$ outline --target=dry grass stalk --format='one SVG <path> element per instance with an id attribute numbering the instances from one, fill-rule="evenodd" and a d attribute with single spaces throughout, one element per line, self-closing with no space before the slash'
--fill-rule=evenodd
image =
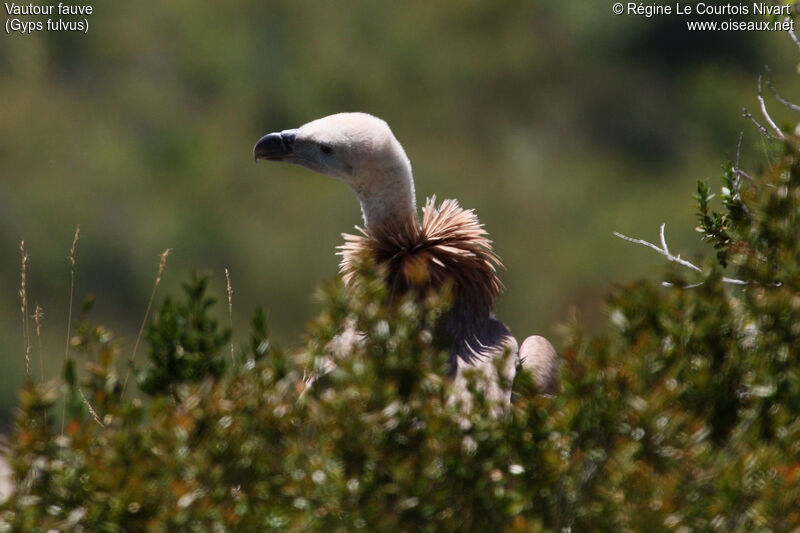
<path id="1" fill-rule="evenodd" d="M 27 265 L 28 257 L 25 251 L 24 240 L 22 240 L 20 245 L 21 259 L 21 284 L 19 294 L 21 301 L 22 324 L 23 330 L 24 352 L 26 367 L 26 373 L 27 379 L 31 379 L 32 375 L 30 357 L 30 336 L 28 318 L 27 287 Z"/>
<path id="2" fill-rule="evenodd" d="M 83 403 L 84 403 L 96 422 L 101 426 L 105 426 L 104 425 L 97 413 L 89 401 L 86 397 L 83 391 L 79 387 L 78 390 L 82 398 Z"/>
<path id="3" fill-rule="evenodd" d="M 41 323 L 43 316 L 43 311 L 42 307 L 37 304 L 35 307 L 34 315 L 33 316 L 35 321 L 36 329 L 36 333 L 38 342 L 38 346 L 40 361 L 40 379 L 43 384 L 44 380 L 44 376 L 43 353 L 42 345 L 41 328 Z"/>
<path id="4" fill-rule="evenodd" d="M 151 294 L 141 326 L 135 342 L 132 354 L 128 362 L 128 366 L 123 384 L 122 394 L 124 395 L 130 375 L 131 368 L 132 368 L 145 326 L 146 326 L 158 286 L 159 286 L 168 255 L 171 251 L 171 249 L 167 249 L 161 254 L 159 266 L 156 279 Z"/>
<path id="5" fill-rule="evenodd" d="M 76 251 L 79 235 L 80 227 L 77 225 L 68 259 L 70 263 L 70 288 L 68 314 L 65 352 L 64 359 L 64 364 L 66 364 L 69 351 L 71 331 L 73 305 L 74 291 L 74 274 L 76 262 Z M 61 435 L 63 435 L 65 426 L 66 406 L 66 401 L 62 408 Z"/>
<path id="6" fill-rule="evenodd" d="M 225 267 L 225 273 L 227 285 L 227 293 L 229 309 L 229 318 L 231 330 L 233 329 L 232 306 L 232 298 L 233 292 L 228 269 Z M 231 351 L 231 356 L 232 362 L 235 362 L 235 357 L 234 344 L 232 340 L 230 345 Z"/>

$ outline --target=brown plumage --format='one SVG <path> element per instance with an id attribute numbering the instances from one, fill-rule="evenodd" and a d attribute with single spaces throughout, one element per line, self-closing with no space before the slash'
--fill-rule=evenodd
<path id="1" fill-rule="evenodd" d="M 412 221 L 383 224 L 371 230 L 358 227 L 361 235 L 344 234 L 345 244 L 339 247 L 341 256 L 340 271 L 346 284 L 356 283 L 358 264 L 367 256 L 384 267 L 390 299 L 412 290 L 424 292 L 429 289 L 437 290 L 448 284 L 454 292 L 454 301 L 446 320 L 445 331 L 452 343 L 451 375 L 457 371 L 457 358 L 471 363 L 505 347 L 515 350 L 516 345 L 507 327 L 491 315 L 495 299 L 504 288 L 496 273 L 497 267 L 502 265 L 483 226 L 473 211 L 461 208 L 455 199 L 446 199 L 437 208 L 434 196 L 428 199 L 422 210 L 422 224 Z"/>
<path id="2" fill-rule="evenodd" d="M 437 208 L 434 197 L 428 199 L 422 211 L 422 224 L 403 223 L 379 227 L 373 232 L 357 226 L 362 235 L 344 234 L 345 244 L 339 247 L 341 258 L 340 270 L 347 285 L 355 282 L 358 263 L 369 256 L 378 264 L 385 266 L 390 298 L 414 289 L 439 288 L 449 282 L 455 287 L 457 300 L 469 301 L 472 308 L 488 315 L 491 311 L 495 299 L 504 288 L 496 273 L 496 266 L 503 266 L 492 248 L 492 243 L 473 211 L 462 209 L 454 199 L 445 200 Z"/>
<path id="3" fill-rule="evenodd" d="M 339 247 L 341 256 L 340 271 L 346 284 L 356 283 L 358 266 L 366 256 L 385 267 L 390 299 L 403 294 L 410 290 L 423 291 L 430 289 L 437 290 L 448 283 L 454 291 L 454 302 L 447 321 L 446 332 L 450 333 L 454 354 L 467 361 L 483 356 L 510 332 L 504 326 L 491 328 L 491 313 L 495 299 L 504 288 L 496 273 L 496 268 L 502 264 L 492 248 L 491 240 L 473 210 L 465 210 L 453 199 L 444 200 L 437 208 L 434 197 L 428 199 L 423 207 L 421 225 L 413 221 L 380 225 L 372 231 L 358 227 L 362 235 L 344 234 L 345 244 Z M 455 356 L 451 373 L 456 371 Z"/>

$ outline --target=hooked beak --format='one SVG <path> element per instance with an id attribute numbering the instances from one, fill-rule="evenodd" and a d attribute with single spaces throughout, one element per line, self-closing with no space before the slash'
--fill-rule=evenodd
<path id="1" fill-rule="evenodd" d="M 297 132 L 296 128 L 268 134 L 259 139 L 254 148 L 254 160 L 261 159 L 275 161 L 281 161 L 285 160 L 292 155 Z"/>

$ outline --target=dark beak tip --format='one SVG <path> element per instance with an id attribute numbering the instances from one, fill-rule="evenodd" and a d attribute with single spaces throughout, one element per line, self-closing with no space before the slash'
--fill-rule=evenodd
<path id="1" fill-rule="evenodd" d="M 265 135 L 255 144 L 253 152 L 255 160 L 261 159 L 272 160 L 281 160 L 292 153 L 294 143 L 296 135 L 296 130 L 286 130 L 281 132 L 272 133 Z"/>

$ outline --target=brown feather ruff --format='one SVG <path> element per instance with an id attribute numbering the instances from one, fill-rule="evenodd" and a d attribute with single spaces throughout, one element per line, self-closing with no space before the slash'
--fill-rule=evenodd
<path id="1" fill-rule="evenodd" d="M 362 235 L 344 234 L 345 244 L 339 247 L 341 256 L 340 271 L 346 284 L 355 283 L 358 263 L 370 255 L 378 264 L 386 267 L 391 298 L 413 289 L 423 291 L 428 288 L 437 289 L 450 281 L 455 292 L 454 308 L 466 309 L 472 317 L 489 318 L 495 299 L 504 288 L 496 273 L 496 267 L 503 265 L 492 249 L 492 243 L 474 211 L 461 208 L 456 200 L 446 199 L 437 209 L 434 197 L 428 199 L 422 211 L 421 226 L 415 221 L 386 225 L 374 232 L 358 227 Z"/>

